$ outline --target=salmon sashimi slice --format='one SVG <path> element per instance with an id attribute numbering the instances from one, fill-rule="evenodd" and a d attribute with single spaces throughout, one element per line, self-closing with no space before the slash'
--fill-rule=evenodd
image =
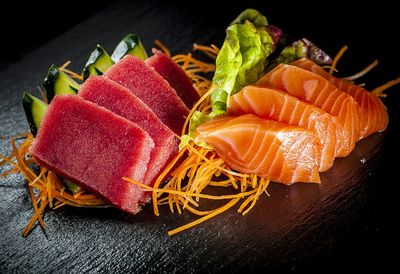
<path id="1" fill-rule="evenodd" d="M 317 107 L 279 90 L 266 88 L 262 88 L 254 86 L 247 86 L 238 93 L 230 97 L 228 112 L 233 115 L 241 115 L 251 113 L 263 118 L 277 121 L 304 128 L 314 132 L 322 145 L 319 163 L 319 172 L 327 171 L 333 164 L 335 158 L 336 144 L 336 130 L 337 118 Z"/>
<path id="2" fill-rule="evenodd" d="M 289 94 L 306 101 L 318 107 L 334 116 L 338 117 L 339 127 L 338 136 L 337 140 L 339 144 L 338 146 L 337 157 L 342 157 L 346 156 L 354 149 L 355 143 L 359 140 L 360 130 L 359 123 L 360 107 L 353 97 L 342 91 L 330 83 L 324 78 L 314 73 L 295 66 L 281 64 L 260 79 L 256 84 L 257 86 L 274 88 L 286 91 Z"/>
<path id="3" fill-rule="evenodd" d="M 320 183 L 319 170 L 319 155 L 321 148 L 319 141 L 313 132 L 303 128 L 282 123 L 276 121 L 263 119 L 251 114 L 248 114 L 237 117 L 229 116 L 214 119 L 201 125 L 196 129 L 195 136 L 195 141 L 205 142 L 213 147 L 221 158 L 233 169 L 243 173 L 255 174 L 273 181 L 289 185 L 295 182 L 309 182 Z"/>
<path id="4" fill-rule="evenodd" d="M 292 65 L 297 66 L 317 74 L 328 80 L 331 83 L 341 90 L 347 93 L 354 98 L 361 108 L 361 126 L 360 139 L 364 138 L 376 132 L 380 132 L 386 129 L 389 120 L 387 110 L 385 106 L 382 102 L 379 97 L 360 86 L 343 79 L 340 79 L 328 73 L 318 65 L 312 61 L 304 58 L 294 62 Z"/>

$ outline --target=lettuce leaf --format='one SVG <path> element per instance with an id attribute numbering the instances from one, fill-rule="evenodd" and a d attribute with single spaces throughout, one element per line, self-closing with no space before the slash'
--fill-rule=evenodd
<path id="1" fill-rule="evenodd" d="M 266 17 L 256 10 L 254 9 L 247 9 L 241 13 L 236 19 L 232 21 L 230 25 L 238 24 L 242 24 L 246 22 L 247 21 L 251 22 L 256 28 L 263 27 L 265 27 L 269 25 Z"/>
<path id="2" fill-rule="evenodd" d="M 211 100 L 212 110 L 210 114 L 204 114 L 200 112 L 195 112 L 190 121 L 189 133 L 193 133 L 197 126 L 209 120 L 226 113 L 230 96 L 238 92 L 241 88 L 258 80 L 264 73 L 268 61 L 268 57 L 274 50 L 277 42 L 280 38 L 281 32 L 278 28 L 268 28 L 268 22 L 266 17 L 254 9 L 247 9 L 240 14 L 231 24 L 226 31 L 226 37 L 216 60 L 216 70 L 212 82 L 212 87 Z M 269 33 L 273 30 L 273 36 Z"/>

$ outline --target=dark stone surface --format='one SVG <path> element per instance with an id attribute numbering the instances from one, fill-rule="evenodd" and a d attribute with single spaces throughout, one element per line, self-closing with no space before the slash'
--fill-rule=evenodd
<path id="1" fill-rule="evenodd" d="M 273 184 L 269 188 L 270 197 L 264 196 L 251 213 L 243 217 L 232 210 L 193 229 L 173 237 L 168 237 L 166 232 L 193 219 L 190 214 L 172 215 L 163 207 L 160 217 L 155 217 L 149 205 L 138 216 L 131 216 L 112 209 L 86 209 L 66 208 L 45 213 L 47 227 L 45 235 L 37 226 L 28 238 L 23 238 L 20 233 L 33 212 L 22 177 L 12 176 L 0 179 L 0 273 L 79 273 L 86 272 L 125 273 L 129 272 L 150 273 L 240 272 L 261 269 L 276 272 L 367 270 L 387 271 L 396 265 L 394 250 L 399 248 L 398 225 L 394 224 L 397 218 L 399 185 L 397 179 L 400 131 L 398 125 L 399 95 L 394 88 L 386 102 L 388 106 L 391 120 L 388 130 L 383 134 L 376 134 L 359 143 L 351 155 L 343 159 L 338 159 L 332 169 L 322 175 L 322 185 L 296 185 L 289 187 Z M 27 54 L 21 59 L 0 69 L 0 153 L 6 154 L 11 150 L 7 138 L 28 128 L 19 105 L 19 96 L 24 90 L 34 91 L 52 63 L 59 65 L 66 60 L 72 60 L 72 69 L 79 70 L 96 43 L 101 43 L 109 52 L 126 33 L 137 32 L 149 49 L 155 38 L 162 40 L 174 53 L 189 51 L 193 42 L 221 44 L 225 27 L 246 6 L 257 7 L 268 16 L 270 22 L 282 27 L 292 35 L 305 36 L 333 54 L 346 42 L 350 45 L 349 53 L 341 62 L 343 76 L 357 71 L 375 58 L 379 58 L 381 66 L 364 79 L 371 88 L 399 75 L 399 57 L 395 55 L 395 40 L 391 31 L 395 23 L 394 10 L 387 4 L 351 8 L 339 3 L 324 7 L 308 2 L 305 6 L 286 9 L 289 4 L 282 1 L 239 3 L 213 9 L 213 2 L 206 0 L 207 8 L 199 7 L 194 11 L 193 4 L 159 1 L 123 1 L 114 4 L 83 21 L 76 22 L 69 30 Z M 385 16 L 377 21 L 378 14 Z"/>

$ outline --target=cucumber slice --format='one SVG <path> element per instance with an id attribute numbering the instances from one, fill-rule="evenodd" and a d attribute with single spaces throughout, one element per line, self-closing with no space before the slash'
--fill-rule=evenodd
<path id="1" fill-rule="evenodd" d="M 70 77 L 64 72 L 59 70 L 57 66 L 53 65 L 49 69 L 48 73 L 43 82 L 43 85 L 46 91 L 47 99 L 50 104 L 55 95 L 76 94 L 80 88 L 79 84 Z"/>
<path id="2" fill-rule="evenodd" d="M 35 137 L 39 128 L 44 115 L 48 107 L 48 105 L 41 100 L 30 94 L 25 91 L 22 95 L 22 106 L 24 110 L 31 132 Z M 70 181 L 63 178 L 63 182 L 68 189 L 74 194 L 82 190 L 82 187 L 76 183 Z"/>
<path id="3" fill-rule="evenodd" d="M 91 53 L 89 58 L 83 70 L 83 80 L 85 81 L 91 75 L 102 75 L 107 69 L 111 67 L 114 63 L 109 54 L 105 51 L 103 47 L 98 44 L 95 50 Z"/>
<path id="4" fill-rule="evenodd" d="M 74 194 L 75 194 L 82 190 L 82 187 L 76 183 L 70 181 L 66 179 L 63 179 L 63 184 Z"/>
<path id="5" fill-rule="evenodd" d="M 40 126 L 41 121 L 47 109 L 48 105 L 41 100 L 26 92 L 24 92 L 22 96 L 22 106 L 24 110 L 29 126 L 30 130 L 34 137 L 35 136 L 36 136 L 38 129 Z"/>
<path id="6" fill-rule="evenodd" d="M 128 34 L 128 35 L 124 37 L 122 41 L 118 44 L 113 53 L 111 57 L 114 62 L 116 62 L 126 55 L 132 55 L 144 60 L 148 57 L 145 49 L 138 35 L 134 34 Z"/>

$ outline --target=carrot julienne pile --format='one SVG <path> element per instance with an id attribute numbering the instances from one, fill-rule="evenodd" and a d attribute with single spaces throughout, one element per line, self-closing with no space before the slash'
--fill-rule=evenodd
<path id="1" fill-rule="evenodd" d="M 266 192 L 270 181 L 253 174 L 243 174 L 232 170 L 218 155 L 214 150 L 196 146 L 193 142 L 189 142 L 169 164 L 157 179 L 153 187 L 145 185 L 128 178 L 123 179 L 137 185 L 146 191 L 152 192 L 152 199 L 154 214 L 159 215 L 159 206 L 168 205 L 171 212 L 177 212 L 181 214 L 185 209 L 201 218 L 168 232 L 169 235 L 173 235 L 196 225 L 226 211 L 241 202 L 237 210 L 241 214 L 245 215 L 252 209 L 261 195 Z M 23 237 L 27 236 L 33 228 L 37 221 L 44 230 L 45 226 L 43 216 L 46 209 L 57 209 L 65 205 L 80 207 L 107 207 L 105 203 L 94 195 L 83 191 L 73 194 L 68 191 L 56 174 L 41 166 L 35 169 L 35 164 L 29 153 L 29 148 L 35 138 L 29 132 L 21 136 L 26 139 L 17 147 L 14 138 L 10 139 L 12 150 L 11 156 L 0 155 L 0 166 L 8 164 L 13 167 L 0 175 L 4 177 L 12 173 L 20 173 L 25 177 L 34 212 L 32 217 L 23 231 Z M 187 54 L 179 54 L 171 57 L 185 72 L 192 81 L 195 88 L 201 98 L 190 111 L 182 131 L 182 136 L 186 132 L 191 115 L 197 110 L 207 114 L 211 111 L 210 94 L 211 81 L 207 78 L 207 74 L 215 72 L 215 64 L 201 61 L 195 58 L 191 52 Z M 215 60 L 219 50 L 215 45 L 206 46 L 194 44 L 193 50 L 200 52 Z M 201 209 L 201 199 L 210 200 L 221 200 L 226 202 L 222 206 L 209 210 Z M 385 90 L 400 82 L 400 77 L 376 88 L 372 92 L 381 97 L 386 97 Z M 353 81 L 364 75 L 377 65 L 377 60 L 360 72 L 346 78 Z M 347 49 L 345 45 L 334 58 L 333 65 L 329 67 L 329 71 L 332 75 L 336 70 L 336 65 Z M 204 194 L 210 187 L 219 188 L 230 191 L 230 194 L 218 195 Z M 67 61 L 60 69 L 75 79 L 82 80 L 82 76 L 66 68 L 71 63 Z M 169 49 L 156 39 L 155 44 L 167 55 L 171 56 Z"/>
<path id="2" fill-rule="evenodd" d="M 45 226 L 43 216 L 46 208 L 57 209 L 65 205 L 80 207 L 90 207 L 107 206 L 104 202 L 93 194 L 89 194 L 82 191 L 72 195 L 64 186 L 59 178 L 54 172 L 50 171 L 39 165 L 39 172 L 35 172 L 34 162 L 29 153 L 29 149 L 34 139 L 30 132 L 18 148 L 13 137 L 10 140 L 12 151 L 11 155 L 7 157 L 0 154 L 1 161 L 0 166 L 7 163 L 13 167 L 0 175 L 5 177 L 13 173 L 15 174 L 20 173 L 25 177 L 28 190 L 30 196 L 34 211 L 33 215 L 27 224 L 23 231 L 23 236 L 27 237 L 37 221 L 44 230 Z M 38 194 L 35 195 L 34 188 Z"/>

